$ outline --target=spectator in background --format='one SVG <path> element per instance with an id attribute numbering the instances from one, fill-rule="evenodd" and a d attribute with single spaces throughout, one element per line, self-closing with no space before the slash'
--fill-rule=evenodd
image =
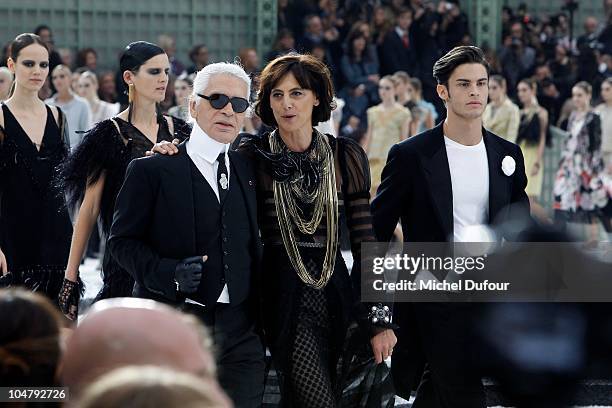
<path id="1" fill-rule="evenodd" d="M 568 50 L 564 45 L 558 44 L 555 48 L 555 56 L 553 61 L 549 64 L 552 75 L 559 90 L 563 98 L 567 98 L 571 92 L 571 88 L 576 79 L 575 67 L 570 58 Z"/>
<path id="2" fill-rule="evenodd" d="M 185 67 L 181 62 L 176 56 L 176 44 L 175 39 L 171 36 L 167 34 L 163 34 L 158 37 L 158 43 L 161 48 L 165 51 L 168 56 L 170 62 L 170 66 L 171 72 L 174 76 L 179 76 L 185 71 Z"/>
<path id="3" fill-rule="evenodd" d="M 99 84 L 98 95 L 101 100 L 110 103 L 117 103 L 117 93 L 114 73 L 110 71 L 106 71 L 99 75 Z"/>
<path id="4" fill-rule="evenodd" d="M 268 62 L 278 57 L 294 51 L 295 51 L 295 41 L 293 33 L 287 28 L 283 28 L 278 31 L 275 39 L 273 44 L 273 48 L 267 53 L 265 58 L 266 62 Z"/>
<path id="5" fill-rule="evenodd" d="M 180 119 L 186 122 L 190 120 L 189 108 L 188 104 L 190 95 L 193 89 L 193 82 L 189 75 L 183 75 L 174 80 L 174 98 L 177 104 L 168 110 L 169 115 Z"/>
<path id="6" fill-rule="evenodd" d="M 20 289 L 0 290 L 0 350 L 0 382 L 3 386 L 42 387 L 59 386 L 56 375 L 61 353 L 60 338 L 60 330 L 63 325 L 61 315 L 49 300 L 38 294 Z"/>
<path id="7" fill-rule="evenodd" d="M 91 119 L 92 125 L 104 120 L 111 118 L 119 112 L 119 104 L 113 104 L 100 100 L 98 93 L 98 80 L 95 74 L 91 71 L 87 71 L 80 75 L 78 82 L 78 93 L 82 98 L 86 99 L 89 104 L 92 116 Z"/>
<path id="8" fill-rule="evenodd" d="M 77 397 L 83 389 L 101 376 L 117 368 L 134 365 L 154 365 L 192 374 L 211 384 L 216 384 L 216 364 L 211 351 L 212 341 L 206 328 L 194 317 L 177 311 L 165 305 L 148 299 L 128 298 L 115 298 L 100 301 L 94 304 L 67 340 L 64 354 L 62 358 L 60 377 L 64 386 L 70 387 L 71 397 Z"/>
<path id="9" fill-rule="evenodd" d="M 409 137 L 411 114 L 409 110 L 396 101 L 395 84 L 392 76 L 384 76 L 379 82 L 379 96 L 381 100 L 380 104 L 367 110 L 368 127 L 362 145 L 367 154 L 371 173 L 371 190 L 373 197 L 376 192 L 380 183 L 382 170 L 385 165 L 388 152 L 393 145 Z"/>
<path id="10" fill-rule="evenodd" d="M 258 74 L 259 70 L 259 58 L 256 49 L 251 47 L 240 48 L 238 55 L 240 61 L 243 68 L 248 75 L 252 78 Z"/>
<path id="11" fill-rule="evenodd" d="M 58 65 L 53 71 L 51 75 L 53 84 L 57 92 L 50 98 L 45 101 L 47 104 L 60 107 L 66 116 L 67 124 L 69 132 L 71 151 L 76 148 L 83 138 L 83 133 L 91 128 L 92 124 L 91 113 L 88 102 L 84 99 L 74 93 L 71 88 L 71 72 L 69 68 L 63 65 Z"/>
<path id="12" fill-rule="evenodd" d="M 392 17 L 390 16 L 385 7 L 381 5 L 374 6 L 372 18 L 370 25 L 370 30 L 373 41 L 376 46 L 379 47 L 381 46 L 388 31 L 390 31 L 393 27 Z"/>
<path id="13" fill-rule="evenodd" d="M 205 44 L 200 44 L 193 46 L 189 53 L 189 57 L 193 64 L 186 70 L 189 75 L 196 73 L 206 66 L 209 62 L 209 53 L 208 49 Z"/>
<path id="14" fill-rule="evenodd" d="M 70 87 L 73 92 L 77 94 L 79 94 L 78 89 L 78 82 L 80 77 L 83 72 L 87 71 L 86 67 L 81 67 L 74 70 L 71 75 L 71 83 Z"/>
<path id="15" fill-rule="evenodd" d="M 167 368 L 152 366 L 132 366 L 114 370 L 103 376 L 89 386 L 84 392 L 78 404 L 79 408 L 150 408 L 155 407 L 174 408 L 195 407 L 218 408 L 230 408 L 232 404 L 224 393 L 218 388 L 192 375 L 175 371 Z"/>
<path id="16" fill-rule="evenodd" d="M 55 49 L 55 44 L 52 32 L 49 26 L 45 25 L 40 25 L 35 29 L 34 34 L 38 35 L 47 45 L 49 49 L 49 72 L 53 72 L 54 68 L 58 65 L 62 64 L 60 55 L 58 53 Z"/>
<path id="17" fill-rule="evenodd" d="M 417 59 L 414 37 L 411 32 L 412 18 L 413 14 L 410 9 L 403 9 L 397 15 L 395 28 L 387 33 L 379 49 L 379 59 L 381 63 L 380 71 L 381 75 L 390 75 L 398 71 L 404 71 L 411 75 L 415 75 L 417 67 L 416 63 Z"/>
<path id="18" fill-rule="evenodd" d="M 84 48 L 79 51 L 77 55 L 76 64 L 76 68 L 85 68 L 85 69 L 93 72 L 97 72 L 97 59 L 98 57 L 96 51 L 92 48 Z"/>
<path id="19" fill-rule="evenodd" d="M 516 142 L 520 120 L 519 108 L 507 97 L 507 88 L 506 81 L 501 75 L 494 75 L 489 78 L 489 102 L 485 109 L 483 116 L 483 126 L 491 132 L 511 142 Z"/>
<path id="20" fill-rule="evenodd" d="M 375 103 L 378 99 L 379 66 L 377 57 L 369 45 L 367 37 L 360 31 L 354 31 L 348 35 L 346 43 L 347 49 L 341 60 L 341 70 L 345 83 L 345 87 L 341 92 L 342 95 L 351 95 L 350 90 L 362 85 L 364 89 L 363 95 L 358 97 L 367 98 L 368 105 Z M 351 98 L 345 96 L 348 103 L 352 103 Z"/>
<path id="21" fill-rule="evenodd" d="M 459 8 L 458 2 L 452 1 L 440 1 L 438 4 L 438 13 L 441 17 L 440 30 L 444 34 L 446 43 L 446 49 L 442 50 L 444 52 L 462 43 L 467 35 L 469 36 L 469 31 L 467 15 Z"/>
<path id="22" fill-rule="evenodd" d="M 325 40 L 324 30 L 322 22 L 320 17 L 316 15 L 309 15 L 305 17 L 304 24 L 304 33 L 303 38 L 300 39 L 299 43 L 299 47 L 300 51 L 311 52 L 315 45 L 323 44 Z"/>
<path id="23" fill-rule="evenodd" d="M 508 87 L 513 95 L 518 82 L 522 79 L 529 76 L 532 72 L 536 62 L 536 54 L 534 49 L 526 44 L 521 23 L 516 22 L 511 26 L 511 35 L 504 38 L 504 44 L 498 53 L 503 74 L 508 82 Z"/>
<path id="24" fill-rule="evenodd" d="M 9 97 L 13 82 L 13 75 L 10 70 L 6 67 L 0 67 L 0 102 L 6 101 Z"/>
<path id="25" fill-rule="evenodd" d="M 598 42 L 600 33 L 599 26 L 598 22 L 596 18 L 592 16 L 587 16 L 584 22 L 584 33 L 576 39 L 576 46 L 579 51 L 586 47 L 594 48 L 594 44 Z"/>
<path id="26" fill-rule="evenodd" d="M 525 168 L 525 172 L 527 176 L 527 185 L 525 191 L 529 198 L 530 205 L 532 214 L 541 220 L 545 220 L 548 218 L 545 211 L 539 203 L 542 190 L 543 174 L 543 168 L 544 164 L 543 157 L 546 141 L 549 123 L 548 112 L 539 105 L 537 98 L 537 83 L 532 79 L 522 79 L 518 85 L 518 97 L 522 107 L 520 114 L 520 122 L 516 142 L 521 148 L 524 158 Z"/>
<path id="27" fill-rule="evenodd" d="M 72 67 L 74 63 L 73 53 L 71 49 L 67 48 L 59 48 L 58 51 L 59 54 L 61 59 L 61 64 L 66 66 L 68 67 Z"/>

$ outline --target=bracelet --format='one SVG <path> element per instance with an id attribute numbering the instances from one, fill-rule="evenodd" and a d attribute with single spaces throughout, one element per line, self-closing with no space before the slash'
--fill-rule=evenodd
<path id="1" fill-rule="evenodd" d="M 389 323 L 391 316 L 391 312 L 388 306 L 384 306 L 380 303 L 372 307 L 369 316 L 370 321 L 374 324 L 381 323 Z"/>

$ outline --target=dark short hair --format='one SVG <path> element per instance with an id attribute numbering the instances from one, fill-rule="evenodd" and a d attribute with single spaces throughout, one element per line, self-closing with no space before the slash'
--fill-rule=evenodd
<path id="1" fill-rule="evenodd" d="M 483 65 L 485 67 L 488 77 L 490 70 L 490 66 L 486 59 L 482 50 L 475 46 L 457 46 L 443 56 L 434 64 L 433 71 L 433 75 L 438 84 L 448 86 L 448 80 L 456 68 L 461 65 L 474 63 Z"/>
<path id="2" fill-rule="evenodd" d="M 264 68 L 260 76 L 259 92 L 255 104 L 255 111 L 264 123 L 270 126 L 277 126 L 270 103 L 271 91 L 288 73 L 292 73 L 301 87 L 312 91 L 319 100 L 319 105 L 314 107 L 312 115 L 312 125 L 314 126 L 329 119 L 333 108 L 334 91 L 330 71 L 326 65 L 311 55 L 294 53 L 290 53 L 273 60 Z"/>

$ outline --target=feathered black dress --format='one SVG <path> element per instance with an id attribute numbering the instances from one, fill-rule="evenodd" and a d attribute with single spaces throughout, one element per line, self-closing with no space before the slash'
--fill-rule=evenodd
<path id="1" fill-rule="evenodd" d="M 104 174 L 105 178 L 100 207 L 100 217 L 104 236 L 108 237 L 112 221 L 115 201 L 123 182 L 127 166 L 131 160 L 145 156 L 146 151 L 153 149 L 153 143 L 131 123 L 117 117 L 100 122 L 86 134 L 80 145 L 72 152 L 67 161 L 62 167 L 59 181 L 68 196 L 68 202 L 71 207 L 76 207 L 83 199 L 87 185 L 92 185 Z M 131 296 L 134 281 L 130 275 L 114 261 L 109 251 L 105 251 L 102 263 L 103 286 L 96 299 Z M 174 130 L 171 134 L 167 121 L 164 116 L 158 115 L 159 128 L 156 142 L 171 141 L 176 138 L 182 141 L 189 136 L 191 129 L 189 125 L 180 119 L 172 118 Z"/>

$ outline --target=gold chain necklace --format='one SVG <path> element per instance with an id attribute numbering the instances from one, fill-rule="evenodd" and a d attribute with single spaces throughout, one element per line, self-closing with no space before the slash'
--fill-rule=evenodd
<path id="1" fill-rule="evenodd" d="M 321 161 L 322 173 L 321 181 L 312 194 L 307 194 L 300 184 L 301 176 L 285 182 L 273 181 L 274 200 L 283 242 L 291 263 L 301 280 L 306 284 L 316 289 L 321 289 L 325 287 L 333 272 L 337 250 L 338 201 L 337 194 L 335 169 L 332 150 L 327 140 L 316 129 L 313 136 L 318 138 L 313 154 Z M 297 244 L 293 227 L 297 227 L 301 233 L 309 235 L 314 234 L 321 221 L 324 208 L 326 212 L 326 252 L 321 275 L 319 279 L 314 279 L 306 269 Z M 307 202 L 314 203 L 313 213 L 310 220 L 303 220 L 303 213 L 296 203 L 295 197 Z M 270 148 L 272 153 L 281 153 L 282 147 L 277 130 L 270 135 Z"/>

